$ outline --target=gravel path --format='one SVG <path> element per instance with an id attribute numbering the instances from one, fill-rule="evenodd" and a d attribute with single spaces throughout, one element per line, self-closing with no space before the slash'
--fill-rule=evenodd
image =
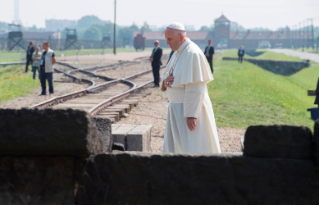
<path id="1" fill-rule="evenodd" d="M 152 152 L 162 152 L 163 141 L 167 111 L 168 103 L 168 99 L 166 93 L 161 91 L 158 89 L 154 89 L 151 94 L 143 98 L 141 102 L 139 102 L 138 106 L 132 109 L 130 114 L 127 118 L 123 118 L 116 124 L 134 124 L 136 125 L 149 124 L 153 125 L 152 131 L 151 146 Z M 217 127 L 222 152 L 241 152 L 241 148 L 240 137 L 244 135 L 245 130 L 241 129 L 237 129 L 221 127 Z"/>
<path id="2" fill-rule="evenodd" d="M 269 49 L 269 51 L 280 53 L 291 56 L 298 57 L 302 59 L 306 59 L 311 60 L 315 62 L 319 63 L 319 55 L 317 54 L 310 53 L 297 51 L 293 50 L 285 49 Z"/>

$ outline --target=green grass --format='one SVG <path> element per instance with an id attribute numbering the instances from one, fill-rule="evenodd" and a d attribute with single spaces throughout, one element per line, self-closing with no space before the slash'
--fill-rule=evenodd
<path id="1" fill-rule="evenodd" d="M 310 118 L 310 113 L 306 111 L 308 107 L 313 107 L 314 97 L 307 97 L 307 90 L 315 88 L 319 74 L 319 66 L 315 66 L 304 69 L 297 73 L 291 76 L 283 76 L 274 74 L 250 63 L 246 62 L 239 64 L 235 61 L 222 61 L 222 56 L 235 56 L 237 51 L 233 50 L 229 50 L 220 54 L 214 60 L 214 65 L 215 69 L 214 76 L 215 80 L 208 84 L 210 98 L 212 102 L 217 123 L 218 126 L 222 126 L 246 129 L 249 125 L 264 124 L 276 124 L 305 125 L 313 128 L 313 122 Z M 277 55 L 264 53 L 270 58 L 278 59 Z"/>
<path id="2" fill-rule="evenodd" d="M 24 72 L 24 66 L 18 65 L 16 66 L 0 67 L 0 102 L 7 101 L 14 99 L 16 97 L 22 96 L 33 91 L 34 89 L 38 87 L 40 88 L 40 83 L 38 79 L 34 80 L 32 78 L 31 73 L 33 72 L 28 72 L 26 75 Z"/>

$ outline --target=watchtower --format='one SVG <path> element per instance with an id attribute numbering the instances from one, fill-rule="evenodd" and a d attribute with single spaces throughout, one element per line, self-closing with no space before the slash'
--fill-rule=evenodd
<path id="1" fill-rule="evenodd" d="M 77 49 L 79 49 L 77 42 L 77 36 L 76 29 L 72 29 L 66 28 L 67 35 L 66 38 L 64 50 L 66 50 L 72 46 L 76 48 Z"/>
<path id="2" fill-rule="evenodd" d="M 111 39 L 110 36 L 112 35 L 108 32 L 106 33 L 104 33 L 102 40 L 102 48 L 104 49 L 108 47 L 111 47 L 110 43 Z"/>
<path id="3" fill-rule="evenodd" d="M 228 45 L 230 34 L 230 21 L 223 15 L 222 15 L 217 19 L 216 19 L 214 23 L 215 23 L 215 38 L 213 43 L 217 46 L 222 46 L 223 48 L 225 45 L 227 49 L 230 46 Z"/>
<path id="4" fill-rule="evenodd" d="M 26 49 L 27 48 L 23 47 L 23 34 L 21 30 L 21 25 L 15 24 L 8 24 L 9 27 L 8 40 L 9 38 L 8 47 L 10 51 L 16 46 L 20 46 L 22 49 Z"/>

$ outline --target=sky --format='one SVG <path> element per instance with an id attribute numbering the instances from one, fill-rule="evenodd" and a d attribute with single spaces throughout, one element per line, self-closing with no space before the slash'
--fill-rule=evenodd
<path id="1" fill-rule="evenodd" d="M 169 24 L 170 22 L 177 21 L 185 25 L 194 25 L 197 30 L 202 26 L 209 26 L 213 24 L 214 20 L 223 14 L 231 21 L 238 23 L 246 28 L 262 27 L 274 30 L 280 27 L 296 25 L 313 17 L 314 25 L 319 26 L 319 0 L 239 0 L 159 0 L 117 0 L 117 24 L 124 26 L 134 23 L 140 26 L 146 21 L 148 24 L 160 27 Z M 24 26 L 30 26 L 45 27 L 45 19 L 60 19 L 77 20 L 86 15 L 95 15 L 104 20 L 114 21 L 114 0 L 55 0 L 51 1 L 37 0 L 19 0 L 19 17 Z M 0 21 L 10 23 L 14 20 L 14 0 L 0 0 Z"/>

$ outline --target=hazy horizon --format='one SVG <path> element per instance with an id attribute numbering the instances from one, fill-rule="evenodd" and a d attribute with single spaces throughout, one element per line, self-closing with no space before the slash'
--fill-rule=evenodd
<path id="1" fill-rule="evenodd" d="M 194 25 L 196 30 L 203 26 L 208 26 L 212 25 L 214 20 L 223 14 L 231 21 L 239 24 L 248 29 L 258 27 L 268 28 L 274 30 L 281 27 L 297 25 L 307 19 L 313 18 L 314 25 L 319 27 L 319 12 L 315 10 L 319 7 L 319 1 L 311 0 L 305 0 L 301 2 L 298 0 L 292 0 L 287 3 L 287 0 L 269 0 L 266 2 L 259 2 L 252 0 L 243 0 L 239 2 L 235 0 L 224 0 L 222 3 L 218 1 L 200 0 L 166 0 L 158 1 L 136 0 L 117 0 L 117 24 L 124 26 L 132 25 L 134 23 L 140 26 L 146 21 L 149 25 L 160 27 L 168 24 L 173 21 L 178 21 L 186 25 Z M 49 3 L 39 0 L 32 0 L 24 1 L 20 0 L 19 13 L 20 19 L 24 26 L 29 26 L 45 27 L 45 19 L 58 19 L 77 20 L 86 15 L 95 15 L 104 20 L 113 22 L 114 18 L 114 0 L 97 0 L 85 1 L 67 0 L 69 1 L 56 0 Z M 9 1 L 0 0 L 3 6 L 0 7 L 0 21 L 10 23 L 14 21 L 14 1 Z"/>

